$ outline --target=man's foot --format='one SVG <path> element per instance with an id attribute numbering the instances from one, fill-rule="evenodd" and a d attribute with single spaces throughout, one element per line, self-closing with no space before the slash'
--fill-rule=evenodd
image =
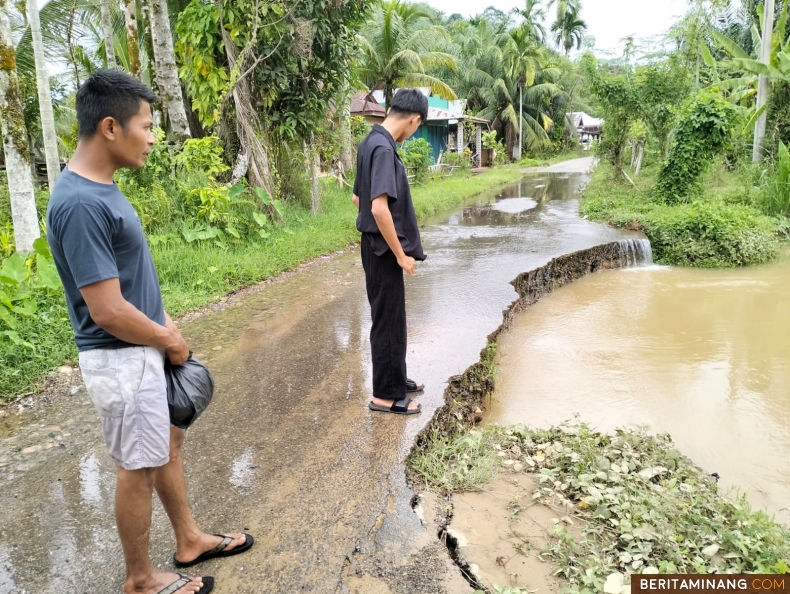
<path id="1" fill-rule="evenodd" d="M 421 409 L 421 405 L 418 403 L 411 400 L 409 401 L 408 408 L 404 408 L 399 410 L 393 410 L 394 400 L 387 400 L 373 397 L 369 405 L 369 409 L 379 412 L 394 412 L 398 414 L 417 414 Z"/>
<path id="2" fill-rule="evenodd" d="M 180 582 L 182 576 L 176 573 L 164 572 L 154 569 L 148 578 L 133 580 L 128 577 L 124 585 L 124 594 L 158 594 L 172 585 Z M 178 589 L 174 591 L 174 594 L 196 594 L 201 591 L 204 585 L 203 578 L 199 577 L 192 577 L 184 576 L 191 581 L 185 583 Z"/>
<path id="3" fill-rule="evenodd" d="M 217 548 L 223 541 L 226 537 L 233 539 L 221 551 L 228 553 L 247 544 L 247 535 L 240 533 L 232 533 L 224 534 L 220 536 L 211 534 L 201 533 L 199 537 L 194 541 L 179 546 L 175 555 L 175 559 L 179 565 L 190 565 L 199 557 L 204 554 Z"/>
<path id="4" fill-rule="evenodd" d="M 407 379 L 406 382 L 407 393 L 421 392 L 425 390 L 425 386 L 424 382 Z"/>

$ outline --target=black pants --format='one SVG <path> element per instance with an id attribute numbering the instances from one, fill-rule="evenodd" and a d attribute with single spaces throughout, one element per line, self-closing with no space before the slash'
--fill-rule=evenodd
<path id="1" fill-rule="evenodd" d="M 368 298 L 371 308 L 372 325 L 370 335 L 373 375 L 373 396 L 382 399 L 400 401 L 407 400 L 406 387 L 407 370 L 406 365 L 407 333 L 404 274 L 391 250 L 380 256 L 374 254 L 367 238 L 363 235 L 361 245 L 362 264 L 366 275 L 366 285 Z"/>

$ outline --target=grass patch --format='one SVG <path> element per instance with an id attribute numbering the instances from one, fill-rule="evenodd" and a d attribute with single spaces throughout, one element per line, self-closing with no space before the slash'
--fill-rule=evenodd
<path id="1" fill-rule="evenodd" d="M 571 593 L 601 592 L 607 579 L 615 573 L 627 577 L 633 573 L 789 573 L 790 533 L 765 513 L 751 509 L 744 495 L 731 499 L 718 494 L 715 481 L 677 451 L 668 435 L 651 436 L 641 431 L 619 430 L 613 435 L 596 432 L 582 422 L 540 430 L 523 426 L 507 427 L 493 425 L 481 430 L 472 429 L 447 438 L 429 436 L 430 446 L 414 454 L 409 462 L 410 468 L 429 488 L 447 492 L 482 488 L 496 472 L 533 473 L 540 482 L 533 499 L 563 502 L 570 514 L 583 520 L 583 539 L 573 538 L 561 521 L 555 528 L 551 546 L 540 554 L 557 564 L 557 573 L 568 580 Z"/>
<path id="2" fill-rule="evenodd" d="M 663 264 L 715 268 L 752 265 L 768 262 L 779 253 L 776 224 L 755 207 L 756 193 L 742 175 L 717 170 L 706 175 L 703 195 L 694 202 L 669 206 L 655 202 L 649 197 L 656 173 L 655 169 L 647 169 L 636 181 L 636 189 L 625 181 L 615 180 L 611 166 L 601 163 L 594 173 L 582 197 L 580 213 L 590 219 L 626 228 L 643 231 L 651 241 L 656 262 Z"/>
<path id="3" fill-rule="evenodd" d="M 351 191 L 328 182 L 323 187 L 322 211 L 316 216 L 311 216 L 308 207 L 285 202 L 282 221 L 272 227 L 270 235 L 260 247 L 242 242 L 221 244 L 213 241 L 185 243 L 176 228 L 160 230 L 156 241 L 151 241 L 151 251 L 158 271 L 165 307 L 171 315 L 178 316 L 217 300 L 229 292 L 267 279 L 321 255 L 340 249 L 360 239 L 355 227 L 356 210 L 351 202 Z M 8 399 L 31 390 L 45 373 L 66 361 L 76 362 L 77 353 L 62 293 L 41 298 L 37 317 L 20 320 L 15 332 L 35 349 L 21 348 L 0 333 L 0 398 Z M 417 186 L 413 190 L 415 208 L 421 220 L 457 206 L 477 195 L 518 180 L 522 176 L 517 168 L 508 167 L 473 176 L 468 171 Z"/>

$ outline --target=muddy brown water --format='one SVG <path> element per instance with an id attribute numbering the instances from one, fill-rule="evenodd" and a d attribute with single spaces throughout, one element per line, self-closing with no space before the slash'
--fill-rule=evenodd
<path id="1" fill-rule="evenodd" d="M 500 340 L 500 371 L 486 421 L 537 426 L 560 423 L 578 414 L 580 419 L 606 432 L 621 426 L 645 426 L 649 431 L 670 433 L 680 450 L 709 473 L 719 473 L 723 492 L 737 488 L 747 493 L 754 506 L 765 509 L 790 526 L 790 282 L 790 258 L 787 254 L 779 263 L 765 267 L 730 270 L 695 270 L 653 266 L 596 273 L 560 289 L 517 316 L 510 330 Z"/>
<path id="2" fill-rule="evenodd" d="M 369 314 L 358 250 L 327 260 L 239 301 L 235 306 L 189 323 L 183 329 L 193 351 L 202 356 L 214 373 L 217 388 L 213 404 L 188 433 L 185 456 L 193 510 L 200 524 L 211 532 L 247 529 L 258 538 L 255 547 L 244 555 L 199 566 L 200 574 L 216 576 L 216 594 L 322 592 L 348 594 L 366 589 L 414 594 L 460 593 L 470 591 L 434 534 L 426 529 L 412 509 L 413 492 L 406 483 L 403 463 L 417 435 L 442 403 L 446 380 L 477 361 L 487 335 L 502 322 L 502 311 L 517 297 L 509 283 L 518 273 L 540 266 L 555 256 L 634 235 L 584 221 L 577 216 L 578 190 L 592 159 L 583 159 L 524 179 L 521 183 L 430 222 L 423 229 L 423 243 L 430 257 L 407 282 L 410 377 L 427 382 L 428 390 L 418 397 L 425 412 L 409 418 L 370 413 Z M 123 569 L 113 516 L 114 471 L 104 449 L 94 408 L 83 392 L 46 407 L 32 407 L 0 437 L 0 591 L 4 594 L 121 593 Z M 165 514 L 157 502 L 153 518 L 151 554 L 155 564 L 168 569 L 175 544 Z"/>

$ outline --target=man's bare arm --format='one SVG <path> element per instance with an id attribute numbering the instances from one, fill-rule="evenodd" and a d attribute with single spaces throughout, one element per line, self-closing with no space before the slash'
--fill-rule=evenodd
<path id="1" fill-rule="evenodd" d="M 150 319 L 130 303 L 124 299 L 121 293 L 119 280 L 115 278 L 102 281 L 83 287 L 80 291 L 88 307 L 91 318 L 103 329 L 120 340 L 128 343 L 164 349 L 170 361 L 175 365 L 182 364 L 189 356 L 188 347 L 177 328 L 166 314 L 167 327 L 160 325 Z"/>
<path id="2" fill-rule="evenodd" d="M 352 201 L 356 208 L 359 209 L 359 197 L 355 194 L 353 194 L 352 197 Z"/>
<path id="3" fill-rule="evenodd" d="M 382 235 L 390 248 L 395 255 L 399 264 L 407 274 L 413 275 L 415 271 L 415 260 L 405 254 L 399 240 L 388 204 L 388 195 L 383 195 L 374 199 L 372 203 L 372 213 L 379 229 Z"/>

